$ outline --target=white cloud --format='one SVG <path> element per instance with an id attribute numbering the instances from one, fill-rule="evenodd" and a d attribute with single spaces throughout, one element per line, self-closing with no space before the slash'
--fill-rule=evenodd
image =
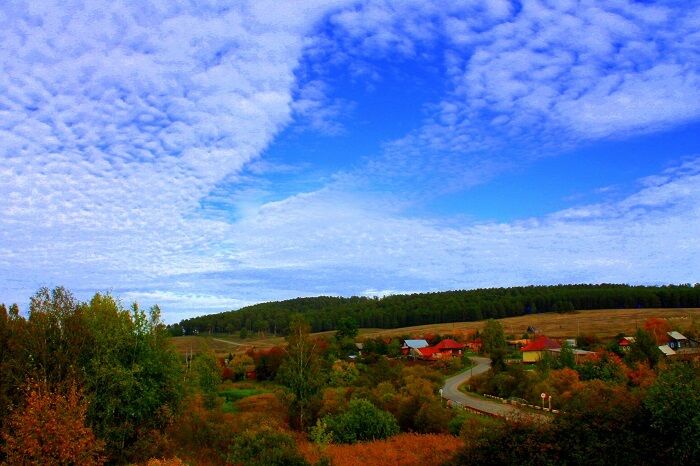
<path id="1" fill-rule="evenodd" d="M 700 159 L 692 159 L 680 167 L 669 170 L 652 184 L 648 179 L 637 192 L 617 202 L 579 207 L 542 217 L 508 223 L 479 223 L 450 228 L 437 220 L 411 218 L 374 206 L 369 202 L 328 188 L 266 205 L 254 216 L 241 222 L 231 244 L 233 257 L 244 267 L 264 269 L 272 273 L 290 268 L 297 275 L 328 273 L 326 289 L 331 290 L 339 283 L 359 294 L 376 294 L 375 289 L 443 289 L 547 283 L 587 282 L 624 282 L 639 283 L 694 282 L 698 280 L 696 264 L 700 257 L 700 247 L 696 240 L 700 216 Z"/>
<path id="2" fill-rule="evenodd" d="M 524 2 L 521 9 L 506 1 L 381 1 L 371 2 L 313 1 L 281 2 L 256 0 L 186 4 L 175 2 L 13 2 L 0 5 L 0 179 L 4 180 L 0 214 L 0 282 L 6 300 L 24 300 L 39 285 L 65 284 L 80 293 L 117 286 L 123 298 L 165 303 L 174 313 L 221 310 L 264 299 L 324 293 L 381 293 L 385 290 L 429 289 L 569 281 L 691 281 L 698 257 L 698 161 L 648 179 L 637 193 L 616 203 L 574 207 L 547 217 L 508 224 L 472 224 L 455 227 L 442 220 L 411 218 L 401 214 L 411 192 L 469 187 L 512 166 L 533 145 L 545 151 L 584 140 L 652 130 L 696 119 L 700 113 L 698 4 L 689 2 L 683 15 L 672 8 L 627 2 Z M 361 173 L 338 174 L 327 188 L 266 203 L 273 186 L 232 189 L 221 187 L 255 173 L 294 169 L 256 159 L 279 132 L 294 118 L 320 132 L 335 133 L 349 102 L 334 98 L 327 82 L 311 79 L 297 80 L 302 56 L 325 46 L 348 59 L 349 73 L 382 77 L 355 57 L 418 61 L 444 41 L 444 75 L 452 87 L 450 94 L 429 108 L 426 124 L 403 139 L 388 144 L 383 159 L 370 161 Z M 327 38 L 309 40 L 316 23 L 330 13 Z M 379 195 L 384 183 L 401 184 L 395 196 Z M 241 208 L 233 221 L 230 206 Z"/>
<path id="3" fill-rule="evenodd" d="M 324 14 L 343 3 L 336 1 L 273 2 L 256 0 L 191 5 L 169 2 L 12 2 L 0 6 L 0 69 L 0 174 L 3 178 L 3 200 L 0 204 L 0 245 L 8 253 L 0 263 L 2 279 L 9 289 L 11 277 L 24 276 L 28 287 L 54 279 L 59 283 L 89 283 L 95 288 L 151 280 L 158 276 L 222 271 L 230 267 L 218 254 L 218 244 L 232 228 L 228 222 L 199 217 L 199 201 L 224 179 L 257 157 L 279 130 L 291 120 L 294 71 L 303 52 L 304 38 Z"/>

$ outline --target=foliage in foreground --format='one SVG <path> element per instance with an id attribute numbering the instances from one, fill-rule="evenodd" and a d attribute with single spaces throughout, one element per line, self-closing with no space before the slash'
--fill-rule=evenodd
<path id="1" fill-rule="evenodd" d="M 15 305 L 8 314 L 5 306 L 0 306 L 0 373 L 0 423 L 4 423 L 7 412 L 25 410 L 32 399 L 26 397 L 23 388 L 28 381 L 40 381 L 44 390 L 59 397 L 71 397 L 71 387 L 81 387 L 86 407 L 85 417 L 87 425 L 97 437 L 105 442 L 105 454 L 110 461 L 123 462 L 148 458 L 158 451 L 164 430 L 177 412 L 181 398 L 182 380 L 181 364 L 171 348 L 157 307 L 152 308 L 148 315 L 135 304 L 128 310 L 109 295 L 96 294 L 89 303 L 80 303 L 66 290 L 60 287 L 53 290 L 42 288 L 31 299 L 28 318 L 21 317 Z"/>
<path id="2" fill-rule="evenodd" d="M 38 383 L 30 383 L 26 389 L 26 404 L 13 412 L 8 421 L 9 428 L 2 433 L 7 464 L 37 465 L 46 464 L 63 465 L 76 464 L 90 466 L 103 464 L 105 459 L 102 454 L 105 443 L 96 439 L 92 430 L 85 425 L 87 405 L 83 402 L 81 394 L 75 386 L 70 387 L 65 395 L 49 392 L 47 388 Z"/>
<path id="3" fill-rule="evenodd" d="M 385 439 L 399 432 L 399 427 L 395 419 L 390 413 L 380 410 L 367 400 L 360 399 L 351 400 L 347 409 L 344 413 L 324 417 L 315 428 L 320 430 L 325 427 L 332 436 L 333 441 L 339 443 L 354 443 L 360 441 Z"/>

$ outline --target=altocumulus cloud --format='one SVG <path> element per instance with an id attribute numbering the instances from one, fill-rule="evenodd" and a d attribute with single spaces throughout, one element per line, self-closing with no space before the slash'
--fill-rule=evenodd
<path id="1" fill-rule="evenodd" d="M 321 293 L 381 293 L 373 290 L 406 290 L 583 281 L 683 282 L 697 280 L 700 166 L 697 157 L 641 182 L 636 193 L 614 202 L 581 206 L 538 218 L 509 223 L 468 223 L 406 216 L 399 199 L 411 191 L 453 190 L 475 185 L 541 152 L 552 153 L 586 141 L 653 131 L 696 120 L 700 114 L 700 8 L 696 1 L 658 5 L 625 1 L 463 1 L 446 3 L 426 1 L 284 1 L 189 2 L 13 2 L 0 5 L 0 173 L 4 194 L 0 204 L 0 280 L 4 300 L 23 301 L 39 285 L 64 284 L 83 294 L 107 288 L 127 299 L 163 303 L 167 320 L 202 311 L 222 310 L 255 301 Z M 202 201 L 235 179 L 242 169 L 266 164 L 256 159 L 294 116 L 313 129 L 332 135 L 344 131 L 333 119 L 352 103 L 335 97 L 322 75 L 299 83 L 295 74 L 304 58 L 348 64 L 368 58 L 419 60 L 426 54 L 441 55 L 447 95 L 427 108 L 424 123 L 401 139 L 387 143 L 385 152 L 354 172 L 339 174 L 323 189 L 248 208 L 238 220 L 204 211 Z M 228 209 L 235 200 L 224 199 L 220 205 Z M 387 185 L 399 190 L 378 195 Z"/>
<path id="2" fill-rule="evenodd" d="M 182 2 L 9 2 L 0 7 L 0 69 L 0 170 L 6 195 L 0 204 L 3 288 L 17 291 L 6 298 L 18 299 L 36 284 L 57 282 L 75 286 L 109 287 L 115 282 L 125 285 L 159 275 L 224 270 L 215 246 L 231 226 L 197 217 L 199 199 L 225 176 L 234 173 L 263 150 L 278 130 L 290 121 L 292 74 L 302 51 L 304 35 L 334 2 L 284 2 L 264 1 L 206 2 L 195 5 Z"/>

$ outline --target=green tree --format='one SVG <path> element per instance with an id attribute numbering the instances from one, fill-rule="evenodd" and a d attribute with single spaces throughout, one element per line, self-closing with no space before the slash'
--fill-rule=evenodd
<path id="1" fill-rule="evenodd" d="M 300 317 L 295 317 L 290 324 L 290 332 L 287 338 L 287 345 L 285 358 L 278 370 L 277 381 L 288 388 L 292 396 L 292 401 L 290 405 L 290 417 L 292 421 L 300 430 L 304 430 L 309 422 L 311 422 L 313 402 L 318 396 L 323 380 L 320 359 L 317 353 L 317 345 L 309 336 L 310 326 Z"/>
<path id="2" fill-rule="evenodd" d="M 573 369 L 575 367 L 576 363 L 574 351 L 572 347 L 568 343 L 564 343 L 561 349 L 558 360 L 558 364 L 559 368 L 564 368 L 564 367 Z"/>
<path id="3" fill-rule="evenodd" d="M 680 464 L 700 464 L 700 371 L 690 365 L 680 363 L 674 365 L 668 370 L 662 372 L 649 390 L 644 404 L 651 414 L 651 425 L 657 435 L 667 447 L 666 458 L 672 458 Z"/>
<path id="4" fill-rule="evenodd" d="M 160 309 L 154 305 L 147 314 L 135 304 L 127 311 L 111 296 L 97 293 L 88 304 L 81 305 L 82 313 L 93 340 L 93 351 L 84 368 L 86 387 L 89 404 L 87 418 L 96 435 L 106 441 L 106 452 L 112 461 L 120 463 L 136 461 L 153 455 L 157 446 L 147 432 L 163 431 L 171 422 L 172 414 L 178 411 L 182 395 L 182 371 L 179 357 L 171 345 L 165 328 L 160 319 Z"/>
<path id="5" fill-rule="evenodd" d="M 268 428 L 264 428 L 257 431 L 246 431 L 235 437 L 228 454 L 227 463 L 238 464 L 249 466 L 304 466 L 309 465 L 297 450 L 293 437 L 287 434 Z"/>
<path id="6" fill-rule="evenodd" d="M 340 341 L 345 338 L 353 339 L 357 336 L 358 332 L 358 325 L 356 321 L 351 317 L 344 317 L 338 321 L 336 334 L 335 335 L 336 339 Z"/>
<path id="7" fill-rule="evenodd" d="M 219 367 L 213 351 L 209 350 L 195 356 L 192 362 L 191 369 L 191 379 L 195 386 L 202 394 L 205 407 L 211 409 L 216 406 L 217 398 L 217 390 L 218 386 L 221 382 L 221 377 Z"/>
<path id="8" fill-rule="evenodd" d="M 486 323 L 481 335 L 483 351 L 488 354 L 492 354 L 495 350 L 506 349 L 506 341 L 503 327 L 500 322 L 490 318 Z"/>
<path id="9" fill-rule="evenodd" d="M 383 439 L 399 433 L 399 427 L 397 421 L 390 413 L 380 410 L 369 401 L 364 399 L 350 400 L 348 410 L 343 413 L 332 416 L 326 416 L 323 420 L 333 436 L 334 441 L 341 443 L 354 443 L 358 441 Z"/>
<path id="10" fill-rule="evenodd" d="M 654 337 L 648 332 L 642 329 L 638 329 L 635 334 L 635 340 L 630 346 L 629 352 L 626 354 L 625 358 L 628 364 L 632 365 L 637 362 L 643 362 L 654 368 L 657 364 L 659 359 L 660 353 Z"/>

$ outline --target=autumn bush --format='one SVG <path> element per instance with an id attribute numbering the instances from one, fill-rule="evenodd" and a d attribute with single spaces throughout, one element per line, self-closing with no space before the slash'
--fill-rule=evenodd
<path id="1" fill-rule="evenodd" d="M 105 460 L 103 455 L 104 443 L 96 438 L 91 428 L 85 425 L 87 406 L 81 392 L 73 385 L 63 394 L 49 391 L 46 387 L 36 383 L 30 383 L 26 389 L 26 403 L 14 411 L 8 421 L 9 428 L 1 434 L 5 443 L 3 450 L 8 465 L 81 465 L 90 466 L 103 464 Z"/>
<path id="2" fill-rule="evenodd" d="M 327 458 L 333 466 L 354 466 L 361 465 L 386 466 L 436 466 L 449 463 L 462 444 L 460 440 L 450 435 L 430 434 L 402 433 L 384 440 L 380 440 L 356 443 L 351 445 L 343 444 L 331 444 L 321 451 L 307 445 L 301 449 L 309 462 L 316 465 L 321 458 Z"/>

